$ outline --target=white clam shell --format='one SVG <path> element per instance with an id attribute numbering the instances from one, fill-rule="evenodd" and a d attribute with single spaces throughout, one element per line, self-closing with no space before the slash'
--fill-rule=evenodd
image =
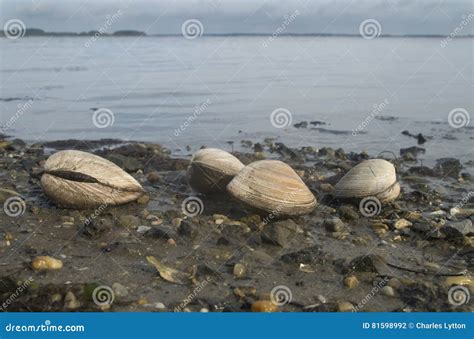
<path id="1" fill-rule="evenodd" d="M 227 190 L 231 196 L 243 203 L 254 208 L 271 213 L 275 215 L 286 215 L 286 216 L 307 214 L 311 212 L 317 204 L 316 199 L 309 189 L 295 171 L 288 165 L 280 161 L 274 160 L 262 160 L 250 164 L 243 169 L 227 186 Z"/>
<path id="2" fill-rule="evenodd" d="M 397 198 L 400 192 L 400 186 L 397 180 L 396 173 L 394 165 L 387 161 L 382 159 L 370 159 L 362 162 L 354 167 L 335 185 L 333 194 L 337 197 L 344 198 L 361 198 L 371 196 L 375 196 L 382 202 L 386 202 L 391 201 Z"/>
<path id="3" fill-rule="evenodd" d="M 223 150 L 211 148 L 208 148 L 197 151 L 193 156 L 187 171 L 188 182 L 195 191 L 202 193 L 212 193 L 224 191 L 227 185 L 245 166 L 233 155 Z"/>
<path id="4" fill-rule="evenodd" d="M 101 157 L 86 152 L 71 150 L 67 150 L 58 152 L 49 157 L 44 166 L 44 173 L 41 179 L 41 185 L 46 196 L 58 205 L 65 207 L 83 209 L 97 207 L 103 205 L 117 205 L 126 203 L 137 199 L 144 194 L 144 190 L 140 184 L 130 175 L 113 163 Z"/>

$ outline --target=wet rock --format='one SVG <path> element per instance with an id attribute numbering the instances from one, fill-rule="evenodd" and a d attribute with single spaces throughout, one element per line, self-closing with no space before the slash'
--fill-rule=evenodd
<path id="1" fill-rule="evenodd" d="M 474 229 L 472 221 L 468 219 L 465 220 L 457 222 L 447 222 L 441 229 L 442 232 L 449 238 L 458 238 L 469 235 L 474 234 Z"/>
<path id="2" fill-rule="evenodd" d="M 379 255 L 369 254 L 370 255 L 360 256 L 355 258 L 349 263 L 349 268 L 357 272 L 369 272 L 376 273 L 383 276 L 393 276 L 392 270 L 388 266 L 383 258 Z"/>
<path id="3" fill-rule="evenodd" d="M 175 229 L 172 227 L 164 225 L 161 225 L 154 227 L 149 230 L 145 234 L 146 237 L 162 239 L 167 240 L 176 238 L 177 236 Z"/>
<path id="4" fill-rule="evenodd" d="M 349 220 L 355 220 L 359 219 L 359 215 L 355 209 L 351 206 L 347 205 L 343 205 L 339 207 L 338 212 L 342 219 Z"/>
<path id="5" fill-rule="evenodd" d="M 119 154 L 112 154 L 106 157 L 106 158 L 120 167 L 126 171 L 130 173 L 132 173 L 142 169 L 142 165 L 137 159 Z"/>
<path id="6" fill-rule="evenodd" d="M 183 237 L 191 238 L 195 238 L 198 234 L 198 231 L 195 225 L 191 222 L 187 220 L 182 220 L 178 228 L 178 234 Z"/>
<path id="7" fill-rule="evenodd" d="M 434 171 L 428 167 L 424 166 L 413 166 L 408 169 L 408 173 L 413 174 L 415 174 L 423 176 L 435 176 L 435 171 Z"/>
<path id="8" fill-rule="evenodd" d="M 112 284 L 112 287 L 115 297 L 119 298 L 123 298 L 128 296 L 129 295 L 129 291 L 128 290 L 125 286 L 117 282 Z"/>
<path id="9" fill-rule="evenodd" d="M 462 166 L 459 160 L 454 158 L 442 158 L 437 160 L 436 164 L 433 170 L 434 171 L 436 176 L 443 177 L 451 177 L 457 179 L 459 176 Z"/>
<path id="10" fill-rule="evenodd" d="M 416 157 L 421 154 L 425 154 L 426 150 L 423 148 L 415 146 L 407 148 L 401 149 L 400 150 L 400 155 L 403 156 L 408 155 L 406 154 L 411 154 L 415 157 Z"/>
<path id="11" fill-rule="evenodd" d="M 284 263 L 299 264 L 297 265 L 304 264 L 318 263 L 325 258 L 319 246 L 315 245 L 298 251 L 284 254 L 280 258 Z"/>
<path id="12" fill-rule="evenodd" d="M 34 270 L 42 271 L 43 270 L 57 270 L 62 268 L 63 264 L 61 260 L 53 258 L 49 256 L 40 256 L 38 257 L 33 259 L 31 265 Z"/>
<path id="13" fill-rule="evenodd" d="M 411 229 L 418 232 L 423 233 L 428 233 L 432 231 L 434 227 L 428 223 L 415 223 L 412 227 Z"/>
<path id="14" fill-rule="evenodd" d="M 393 288 L 390 286 L 384 286 L 381 288 L 381 292 L 385 295 L 388 296 L 393 297 L 395 296 L 395 292 Z"/>
<path id="15" fill-rule="evenodd" d="M 234 266 L 233 271 L 233 275 L 237 278 L 241 278 L 245 277 L 246 273 L 246 268 L 243 264 L 239 263 L 236 263 Z"/>
<path id="16" fill-rule="evenodd" d="M 293 126 L 296 128 L 307 128 L 308 124 L 308 122 L 306 121 L 301 121 L 303 122 L 295 123 Z"/>
<path id="17" fill-rule="evenodd" d="M 348 277 L 344 278 L 344 285 L 349 288 L 354 288 L 358 286 L 359 285 L 359 281 L 356 276 L 350 275 L 352 276 L 346 276 Z"/>
<path id="18" fill-rule="evenodd" d="M 83 234 L 87 237 L 94 239 L 98 238 L 103 234 L 110 231 L 113 227 L 113 223 L 111 220 L 103 218 L 98 218 L 94 219 L 88 218 L 84 223 Z"/>
<path id="19" fill-rule="evenodd" d="M 337 306 L 339 312 L 353 312 L 354 308 L 354 306 L 349 302 L 339 302 Z"/>
<path id="20" fill-rule="evenodd" d="M 135 201 L 139 204 L 147 204 L 150 200 L 150 199 L 149 195 L 145 194 L 146 195 L 143 195 Z"/>
<path id="21" fill-rule="evenodd" d="M 140 219 L 138 217 L 131 215 L 123 215 L 119 217 L 119 225 L 126 228 L 134 228 L 138 227 L 140 223 Z"/>
<path id="22" fill-rule="evenodd" d="M 64 305 L 66 309 L 74 310 L 80 307 L 81 305 L 80 303 L 74 294 L 70 291 L 68 291 L 64 299 L 65 305 Z"/>
<path id="23" fill-rule="evenodd" d="M 393 227 L 398 230 L 404 229 L 404 228 L 412 226 L 412 224 L 411 222 L 407 220 L 402 218 L 403 219 L 399 219 L 394 222 Z"/>
<path id="24" fill-rule="evenodd" d="M 148 181 L 152 184 L 159 182 L 161 177 L 159 173 L 160 172 L 155 171 L 151 171 L 153 172 L 148 173 L 146 177 Z"/>
<path id="25" fill-rule="evenodd" d="M 278 221 L 271 224 L 266 225 L 263 230 L 262 235 L 262 240 L 265 242 L 283 247 L 286 247 L 290 241 L 294 238 L 298 227 L 296 223 L 295 224 L 293 220 L 289 219 L 288 220 Z"/>
<path id="26" fill-rule="evenodd" d="M 336 217 L 331 217 L 333 218 L 328 218 L 324 220 L 323 224 L 326 230 L 330 232 L 340 232 L 344 230 L 344 224 L 340 218 Z"/>
<path id="27" fill-rule="evenodd" d="M 277 312 L 278 310 L 278 306 L 273 303 L 272 301 L 266 300 L 258 300 L 252 304 L 251 309 L 252 312 Z"/>

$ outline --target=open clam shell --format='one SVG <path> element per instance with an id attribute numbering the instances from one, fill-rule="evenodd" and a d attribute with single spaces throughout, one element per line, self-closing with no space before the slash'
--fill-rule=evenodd
<path id="1" fill-rule="evenodd" d="M 227 190 L 232 197 L 245 204 L 256 209 L 278 215 L 292 216 L 310 213 L 316 205 L 316 199 L 302 180 L 290 166 L 280 161 L 274 160 L 262 160 L 250 164 L 243 169 L 227 186 Z"/>
<path id="2" fill-rule="evenodd" d="M 370 159 L 362 162 L 354 167 L 347 173 L 341 179 L 335 186 L 333 194 L 337 197 L 342 198 L 361 198 L 374 196 L 382 202 L 388 202 L 396 199 L 400 193 L 400 186 L 397 180 L 396 173 L 394 165 L 387 161 L 382 159 Z"/>
<path id="3" fill-rule="evenodd" d="M 41 178 L 41 185 L 46 196 L 58 205 L 65 207 L 82 209 L 93 208 L 103 205 L 117 205 L 126 203 L 137 199 L 144 194 L 144 190 L 140 184 L 130 175 L 113 163 L 103 158 L 86 152 L 71 150 L 67 150 L 58 152 L 49 157 L 44 166 L 44 172 Z"/>
<path id="4" fill-rule="evenodd" d="M 225 188 L 230 181 L 244 168 L 244 165 L 233 155 L 223 150 L 210 148 L 200 150 L 193 155 L 187 173 L 188 182 L 195 191 L 206 194 L 225 191 Z"/>

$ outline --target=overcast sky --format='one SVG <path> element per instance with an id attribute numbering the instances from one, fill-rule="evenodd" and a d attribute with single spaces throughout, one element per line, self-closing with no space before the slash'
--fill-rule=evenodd
<path id="1" fill-rule="evenodd" d="M 285 21 L 285 15 L 290 15 L 297 10 L 299 14 L 284 30 L 288 33 L 349 33 L 358 34 L 360 22 L 370 18 L 380 22 L 383 34 L 448 34 L 461 24 L 463 18 L 474 12 L 474 0 L 309 0 L 132 0 L 0 0 L 0 21 L 1 25 L 13 18 L 22 20 L 28 28 L 41 28 L 48 31 L 81 31 L 98 29 L 104 25 L 107 15 L 112 15 L 120 10 L 121 16 L 107 30 L 134 29 L 144 31 L 149 34 L 180 34 L 183 21 L 190 19 L 197 19 L 202 22 L 204 33 L 271 33 Z M 463 29 L 462 34 L 474 34 L 474 18 Z"/>

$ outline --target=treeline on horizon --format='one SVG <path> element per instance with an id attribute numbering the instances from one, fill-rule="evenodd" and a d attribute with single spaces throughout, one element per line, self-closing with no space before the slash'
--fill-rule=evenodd
<path id="1" fill-rule="evenodd" d="M 36 28 L 27 28 L 24 33 L 24 37 L 45 36 L 70 37 L 93 36 L 107 36 L 111 37 L 120 36 L 178 36 L 182 34 L 153 34 L 149 35 L 142 31 L 132 30 L 121 30 L 110 33 L 106 33 L 95 30 L 80 32 L 49 32 Z M 329 33 L 283 33 L 278 36 L 339 36 L 343 37 L 360 36 L 359 34 Z M 273 33 L 206 33 L 205 36 L 271 36 Z M 380 37 L 446 37 L 446 35 L 436 34 L 381 34 Z M 474 35 L 469 34 L 467 35 L 460 35 L 455 38 L 472 38 Z M 6 36 L 4 31 L 0 29 L 0 37 L 4 37 Z"/>

